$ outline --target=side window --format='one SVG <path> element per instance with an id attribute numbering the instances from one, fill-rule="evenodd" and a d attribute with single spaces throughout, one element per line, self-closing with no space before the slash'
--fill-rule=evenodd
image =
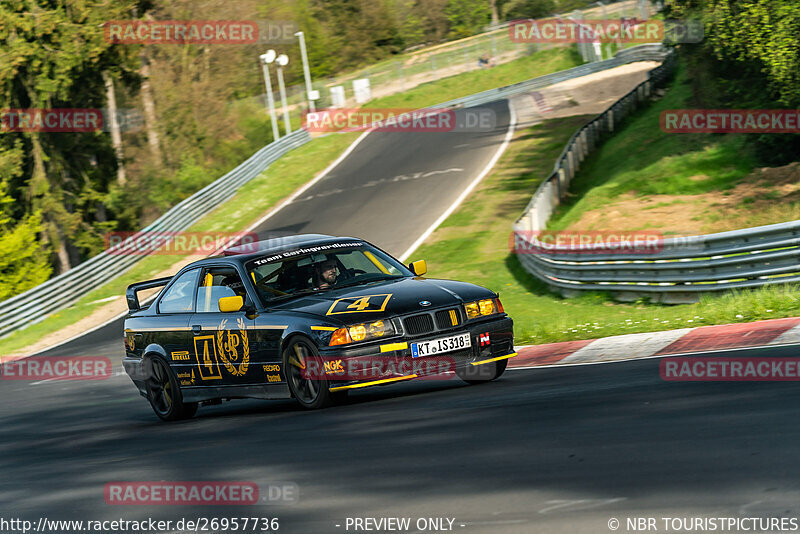
<path id="1" fill-rule="evenodd" d="M 207 270 L 197 286 L 197 313 L 219 312 L 218 302 L 220 298 L 235 296 L 240 296 L 245 297 L 246 293 L 240 277 L 234 269 L 228 268 L 214 268 Z"/>
<path id="2" fill-rule="evenodd" d="M 183 274 L 176 280 L 159 301 L 158 310 L 161 313 L 185 313 L 193 311 L 193 305 L 194 289 L 196 286 L 200 269 L 194 269 Z"/>

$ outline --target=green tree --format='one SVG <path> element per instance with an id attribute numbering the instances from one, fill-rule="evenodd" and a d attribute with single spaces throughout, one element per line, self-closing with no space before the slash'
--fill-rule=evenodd
<path id="1" fill-rule="evenodd" d="M 38 235 L 42 230 L 38 213 L 25 216 L 20 221 L 15 221 L 14 210 L 15 201 L 8 193 L 10 180 L 21 176 L 24 154 L 19 142 L 10 148 L 0 147 L 0 176 L 5 177 L 0 183 L 0 302 L 46 281 L 52 273 L 48 252 L 38 239 Z"/>
<path id="2" fill-rule="evenodd" d="M 781 0 L 666 0 L 667 16 L 671 18 L 699 18 L 704 22 L 705 36 L 704 42 L 694 45 L 683 45 L 678 49 L 691 69 L 693 86 L 698 105 L 704 107 L 763 108 L 800 109 L 800 12 L 795 3 Z M 782 164 L 796 160 L 800 150 L 800 136 L 789 134 L 761 134 L 756 136 L 749 136 L 757 154 L 763 164 Z"/>
<path id="3" fill-rule="evenodd" d="M 508 20 L 513 19 L 533 18 L 535 19 L 544 18 L 556 12 L 556 4 L 554 0 L 510 0 L 502 5 L 503 18 Z"/>
<path id="4" fill-rule="evenodd" d="M 491 8 L 489 3 L 485 0 L 450 0 L 445 9 L 445 13 L 450 23 L 450 35 L 453 37 L 465 37 L 478 33 L 491 22 Z"/>
<path id="5" fill-rule="evenodd" d="M 0 108 L 98 108 L 105 104 L 101 73 L 125 63 L 118 47 L 114 47 L 104 39 L 103 23 L 109 20 L 125 18 L 135 3 L 130 0 L 108 2 L 77 0 L 0 0 L 0 39 L 3 43 L 4 60 L 0 64 Z M 70 246 L 82 233 L 91 229 L 79 207 L 86 179 L 95 189 L 106 190 L 111 176 L 98 173 L 98 154 L 108 155 L 108 138 L 97 134 L 28 132 L 14 136 L 22 141 L 25 154 L 23 169 L 25 184 L 24 196 L 18 190 L 9 192 L 15 199 L 27 201 L 24 215 L 41 213 L 42 239 L 52 247 L 60 272 L 70 268 L 77 254 Z M 84 149 L 82 153 L 74 152 L 76 144 Z"/>

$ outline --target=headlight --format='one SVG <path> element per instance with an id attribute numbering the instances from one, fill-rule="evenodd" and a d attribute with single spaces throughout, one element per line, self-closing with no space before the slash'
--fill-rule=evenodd
<path id="1" fill-rule="evenodd" d="M 465 313 L 468 319 L 474 319 L 482 316 L 486 316 L 498 313 L 503 313 L 504 311 L 499 299 L 485 299 L 464 304 Z"/>
<path id="2" fill-rule="evenodd" d="M 330 341 L 329 346 L 339 345 L 381 338 L 389 335 L 393 335 L 395 331 L 392 323 L 388 321 L 379 320 L 371 323 L 363 323 L 337 329 L 333 334 Z"/>

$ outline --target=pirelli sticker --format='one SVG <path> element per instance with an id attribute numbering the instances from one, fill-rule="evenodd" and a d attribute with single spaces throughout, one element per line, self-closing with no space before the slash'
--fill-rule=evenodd
<path id="1" fill-rule="evenodd" d="M 378 294 L 376 295 L 355 296 L 342 298 L 335 301 L 331 306 L 326 315 L 346 314 L 350 313 L 369 312 L 380 312 L 384 311 L 389 300 L 393 294 Z"/>
<path id="2" fill-rule="evenodd" d="M 191 360 L 189 351 L 174 351 L 172 352 L 171 353 L 171 357 L 173 361 L 189 361 Z"/>

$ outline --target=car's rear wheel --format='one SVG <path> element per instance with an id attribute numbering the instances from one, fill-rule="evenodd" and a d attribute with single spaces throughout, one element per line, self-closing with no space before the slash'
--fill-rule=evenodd
<path id="1" fill-rule="evenodd" d="M 287 345 L 283 353 L 283 358 L 287 381 L 291 394 L 305 409 L 318 409 L 327 406 L 332 402 L 328 382 L 321 377 L 323 368 L 322 361 L 316 348 L 312 342 L 300 337 L 294 337 Z"/>
<path id="2" fill-rule="evenodd" d="M 508 361 L 506 358 L 498 361 L 475 366 L 471 365 L 465 368 L 456 370 L 456 374 L 463 380 L 468 383 L 474 385 L 489 382 L 496 379 L 502 375 L 506 369 Z"/>
<path id="3" fill-rule="evenodd" d="M 174 421 L 194 417 L 198 407 L 198 403 L 183 403 L 182 395 L 176 379 L 166 363 L 159 358 L 153 357 L 148 360 L 149 372 L 146 384 L 149 401 L 153 410 L 159 418 L 165 421 Z"/>

